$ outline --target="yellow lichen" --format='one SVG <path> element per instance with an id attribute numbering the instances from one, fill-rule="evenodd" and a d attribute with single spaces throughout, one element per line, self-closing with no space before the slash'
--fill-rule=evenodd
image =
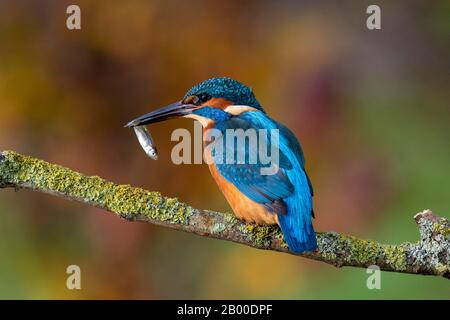
<path id="1" fill-rule="evenodd" d="M 44 161 L 21 155 L 11 151 L 3 152 L 4 159 L 0 163 L 0 177 L 3 184 L 7 183 L 21 185 L 46 192 L 62 194 L 68 197 L 95 204 L 102 207 L 127 219 L 133 219 L 140 215 L 156 220 L 174 224 L 187 224 L 189 217 L 193 212 L 193 208 L 173 198 L 162 197 L 158 192 L 151 192 L 128 185 L 116 185 L 96 176 L 88 177 L 58 165 L 50 164 Z"/>

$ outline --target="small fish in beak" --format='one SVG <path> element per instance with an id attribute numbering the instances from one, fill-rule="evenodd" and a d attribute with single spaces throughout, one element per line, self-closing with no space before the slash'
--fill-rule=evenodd
<path id="1" fill-rule="evenodd" d="M 134 126 L 133 128 L 140 144 L 143 149 L 145 152 L 151 159 L 156 160 L 158 159 L 157 151 L 155 146 L 151 135 L 148 131 L 145 126 Z"/>
<path id="2" fill-rule="evenodd" d="M 148 156 L 156 161 L 158 158 L 157 153 L 153 143 L 153 140 L 150 134 L 144 126 L 153 123 L 159 122 L 170 119 L 185 116 L 191 114 L 198 106 L 196 105 L 183 103 L 183 101 L 179 101 L 164 107 L 160 108 L 149 113 L 139 117 L 129 122 L 125 127 L 131 127 L 133 128 L 140 143 L 142 147 Z"/>

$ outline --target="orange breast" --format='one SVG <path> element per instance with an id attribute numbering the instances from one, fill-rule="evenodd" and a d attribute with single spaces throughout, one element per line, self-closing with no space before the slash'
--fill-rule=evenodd
<path id="1" fill-rule="evenodd" d="M 216 165 L 211 161 L 207 161 L 210 163 L 209 168 L 212 175 L 236 216 L 248 222 L 254 222 L 258 224 L 278 224 L 278 216 L 274 213 L 269 213 L 267 209 L 262 205 L 251 200 L 242 193 L 231 183 L 224 178 L 218 171 Z M 210 154 L 206 155 L 210 158 Z"/>

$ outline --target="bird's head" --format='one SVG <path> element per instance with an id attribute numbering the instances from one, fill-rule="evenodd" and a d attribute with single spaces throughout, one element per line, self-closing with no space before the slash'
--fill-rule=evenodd
<path id="1" fill-rule="evenodd" d="M 249 87 L 237 81 L 230 78 L 223 77 L 221 78 L 214 78 L 206 80 L 196 85 L 189 90 L 180 101 L 158 109 L 133 120 L 125 126 L 130 127 L 139 126 L 162 121 L 173 118 L 183 117 L 190 118 L 200 121 L 204 128 L 213 122 L 218 122 L 239 114 L 250 111 L 264 111 Z"/>

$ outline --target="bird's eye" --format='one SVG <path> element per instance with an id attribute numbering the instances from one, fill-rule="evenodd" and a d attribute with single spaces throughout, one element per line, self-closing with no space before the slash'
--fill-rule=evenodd
<path id="1" fill-rule="evenodd" d="M 197 95 L 193 95 L 186 98 L 183 102 L 189 104 L 200 105 L 210 99 L 210 97 L 208 94 L 204 93 Z"/>
<path id="2" fill-rule="evenodd" d="M 210 98 L 208 94 L 207 93 L 203 93 L 199 95 L 199 99 L 201 103 L 203 103 L 209 100 Z"/>

